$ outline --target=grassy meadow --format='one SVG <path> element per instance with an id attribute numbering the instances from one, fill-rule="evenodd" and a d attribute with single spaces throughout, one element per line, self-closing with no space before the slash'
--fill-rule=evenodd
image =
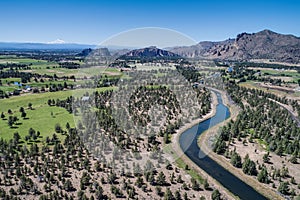
<path id="1" fill-rule="evenodd" d="M 36 94 L 30 94 L 19 96 L 12 97 L 8 99 L 4 99 L 0 100 L 0 112 L 5 114 L 5 118 L 0 120 L 0 137 L 6 139 L 12 139 L 15 132 L 18 132 L 23 139 L 28 134 L 28 130 L 32 128 L 36 131 L 40 131 L 43 140 L 48 136 L 50 137 L 55 132 L 54 128 L 56 124 L 60 124 L 64 130 L 67 122 L 74 127 L 74 122 L 73 115 L 69 113 L 63 108 L 48 105 L 47 102 L 48 99 L 64 99 L 72 95 L 72 91 L 62 91 L 58 92 Z M 19 120 L 17 122 L 13 127 L 9 127 L 7 118 L 11 115 L 8 114 L 8 108 L 12 111 L 12 116 L 16 116 Z M 21 118 L 20 107 L 24 108 L 27 115 L 25 119 Z M 31 103 L 33 109 L 29 109 L 27 105 Z"/>

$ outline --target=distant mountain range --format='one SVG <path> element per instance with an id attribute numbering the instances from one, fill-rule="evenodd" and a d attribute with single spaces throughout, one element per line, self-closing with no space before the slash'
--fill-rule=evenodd
<path id="1" fill-rule="evenodd" d="M 201 42 L 197 44 L 192 46 L 182 47 L 176 47 L 169 49 L 171 51 L 184 57 L 195 58 L 217 59 L 224 60 L 224 59 L 231 60 L 239 60 L 262 59 L 267 59 L 275 61 L 283 62 L 296 63 L 300 63 L 300 38 L 292 35 L 285 35 L 273 32 L 269 30 L 264 30 L 257 33 L 244 33 L 238 34 L 236 38 L 218 42 Z"/>
<path id="2" fill-rule="evenodd" d="M 159 49 L 154 47 L 150 47 L 136 50 L 132 50 L 132 48 L 124 48 L 116 46 L 108 47 L 109 53 L 103 47 L 100 54 L 122 56 L 119 58 L 132 58 L 141 56 L 146 57 L 152 56 L 157 58 L 162 57 L 179 57 L 179 56 L 191 58 L 218 59 L 216 60 L 239 60 L 262 59 L 268 59 L 274 61 L 294 63 L 300 63 L 300 38 L 292 35 L 284 35 L 268 30 L 264 30 L 256 33 L 242 33 L 237 35 L 236 38 L 218 42 L 204 41 L 192 46 L 173 47 L 167 48 L 168 51 Z M 54 42 L 46 43 L 12 43 L 0 42 L 0 50 L 48 50 L 71 49 L 77 49 L 81 50 L 86 49 L 96 49 L 96 45 L 66 43 L 61 40 L 55 40 Z M 88 52 L 87 50 L 83 55 Z"/>
<path id="3" fill-rule="evenodd" d="M 27 43 L 7 42 L 0 42 L 0 50 L 59 50 L 68 49 L 72 50 L 77 49 L 81 49 L 94 48 L 97 46 L 95 45 L 82 44 L 58 42 L 40 43 Z"/>

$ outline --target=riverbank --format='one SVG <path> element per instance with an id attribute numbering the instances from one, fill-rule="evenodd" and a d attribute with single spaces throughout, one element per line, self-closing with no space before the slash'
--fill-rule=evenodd
<path id="1" fill-rule="evenodd" d="M 215 93 L 211 92 L 212 96 L 211 111 L 207 114 L 201 118 L 197 119 L 194 120 L 189 123 L 186 124 L 179 129 L 176 134 L 173 135 L 172 140 L 172 149 L 175 154 L 175 159 L 178 158 L 182 159 L 184 163 L 188 165 L 191 169 L 195 170 L 199 175 L 205 179 L 210 183 L 210 187 L 213 188 L 218 189 L 225 199 L 234 200 L 232 199 L 237 199 L 239 198 L 235 196 L 228 190 L 216 180 L 209 175 L 190 159 L 185 154 L 181 149 L 179 139 L 182 133 L 188 129 L 200 123 L 201 122 L 206 120 L 214 116 L 216 112 L 216 107 L 218 103 L 217 97 Z"/>
<path id="2" fill-rule="evenodd" d="M 240 179 L 244 182 L 248 184 L 252 187 L 257 191 L 262 194 L 269 199 L 284 199 L 283 197 L 278 194 L 278 193 L 267 186 L 258 182 L 255 177 L 252 177 L 244 174 L 241 169 L 236 168 L 233 166 L 231 164 L 226 158 L 213 152 L 212 149 L 212 141 L 220 127 L 224 126 L 225 124 L 229 122 L 229 120 L 235 120 L 238 115 L 239 111 L 239 108 L 235 105 L 229 103 L 229 100 L 226 95 L 225 92 L 219 91 L 217 92 L 220 92 L 222 96 L 223 102 L 229 109 L 231 114 L 229 118 L 221 123 L 220 123 L 204 132 L 199 136 L 198 141 L 198 145 L 201 146 L 201 150 L 212 159 L 218 163 L 220 165 Z"/>

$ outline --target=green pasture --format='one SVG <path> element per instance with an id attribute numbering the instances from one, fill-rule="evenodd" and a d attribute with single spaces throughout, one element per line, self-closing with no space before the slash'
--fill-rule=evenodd
<path id="1" fill-rule="evenodd" d="M 35 64 L 48 63 L 48 62 L 44 60 L 40 60 L 28 58 L 21 58 L 10 56 L 1 56 L 0 59 L 0 63 L 12 63 L 27 64 L 31 64 L 29 63 Z"/>
<path id="2" fill-rule="evenodd" d="M 274 76 L 281 77 L 291 77 L 293 81 L 296 81 L 297 82 L 300 77 L 300 73 L 299 73 L 295 70 L 282 70 L 268 69 L 264 69 L 262 70 L 261 71 L 262 75 L 267 75 L 271 77 L 273 76 L 274 78 Z"/>
<path id="3" fill-rule="evenodd" d="M 11 109 L 13 113 L 12 116 L 17 116 L 19 119 L 18 124 L 11 128 L 8 125 L 7 120 L 6 120 L 0 119 L 0 137 L 7 139 L 11 139 L 16 131 L 21 135 L 22 139 L 27 135 L 30 127 L 40 132 L 43 137 L 43 141 L 47 136 L 52 136 L 53 133 L 55 133 L 54 128 L 56 123 L 58 123 L 64 128 L 67 122 L 74 127 L 73 115 L 68 113 L 65 109 L 53 106 L 49 106 L 47 103 L 47 99 L 64 99 L 72 95 L 73 91 L 61 91 L 59 92 L 52 92 L 36 94 L 28 94 L 20 96 L 15 96 L 8 99 L 4 99 L 0 100 L 0 112 L 4 113 L 7 119 L 9 118 L 8 109 Z M 20 107 L 24 108 L 27 115 L 25 119 L 21 118 L 21 114 L 19 111 Z M 33 111 L 28 108 L 28 103 L 32 103 Z M 80 93 L 80 91 L 77 92 Z"/>
<path id="4" fill-rule="evenodd" d="M 52 136 L 53 133 L 55 133 L 54 128 L 57 123 L 64 129 L 67 122 L 73 127 L 75 126 L 74 121 L 73 114 L 68 113 L 64 108 L 53 106 L 49 106 L 47 102 L 49 98 L 50 99 L 65 99 L 70 96 L 81 97 L 87 92 L 91 93 L 96 90 L 100 92 L 102 91 L 115 89 L 113 87 L 104 87 L 106 88 L 89 89 L 67 90 L 68 91 L 51 92 L 35 94 L 26 94 L 26 95 L 10 97 L 9 99 L 0 99 L 0 113 L 4 113 L 6 119 L 0 119 L 0 137 L 5 139 L 9 139 L 13 138 L 13 133 L 18 132 L 21 136 L 23 140 L 26 135 L 28 135 L 29 128 L 32 128 L 40 132 L 43 137 L 43 141 L 47 136 Z M 16 125 L 14 125 L 11 129 L 8 125 L 7 119 L 9 118 L 8 109 L 11 109 L 13 113 L 10 115 L 19 117 Z M 24 108 L 27 115 L 25 119 L 21 118 L 21 114 L 19 111 L 20 107 Z M 33 110 L 28 108 L 28 103 L 32 103 Z M 60 138 L 65 137 L 61 135 Z"/>

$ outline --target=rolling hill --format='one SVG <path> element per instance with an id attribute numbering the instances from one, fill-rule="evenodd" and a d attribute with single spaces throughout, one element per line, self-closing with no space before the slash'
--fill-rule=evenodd
<path id="1" fill-rule="evenodd" d="M 300 38 L 292 35 L 287 35 L 276 33 L 272 31 L 268 30 L 264 30 L 256 33 L 242 33 L 237 35 L 235 39 L 229 39 L 224 41 L 216 42 L 200 42 L 196 45 L 185 47 L 177 47 L 169 50 L 184 57 L 197 58 L 218 59 L 222 60 L 226 59 L 231 60 L 239 60 L 262 59 L 267 59 L 280 62 L 299 63 L 300 61 Z"/>
<path id="2" fill-rule="evenodd" d="M 133 50 L 126 53 L 118 58 L 118 59 L 125 60 L 141 60 L 139 59 L 147 60 L 151 59 L 168 60 L 175 60 L 182 57 L 172 52 L 166 50 L 160 49 L 154 46 L 150 46 L 152 47 L 149 47 L 138 49 Z"/>

